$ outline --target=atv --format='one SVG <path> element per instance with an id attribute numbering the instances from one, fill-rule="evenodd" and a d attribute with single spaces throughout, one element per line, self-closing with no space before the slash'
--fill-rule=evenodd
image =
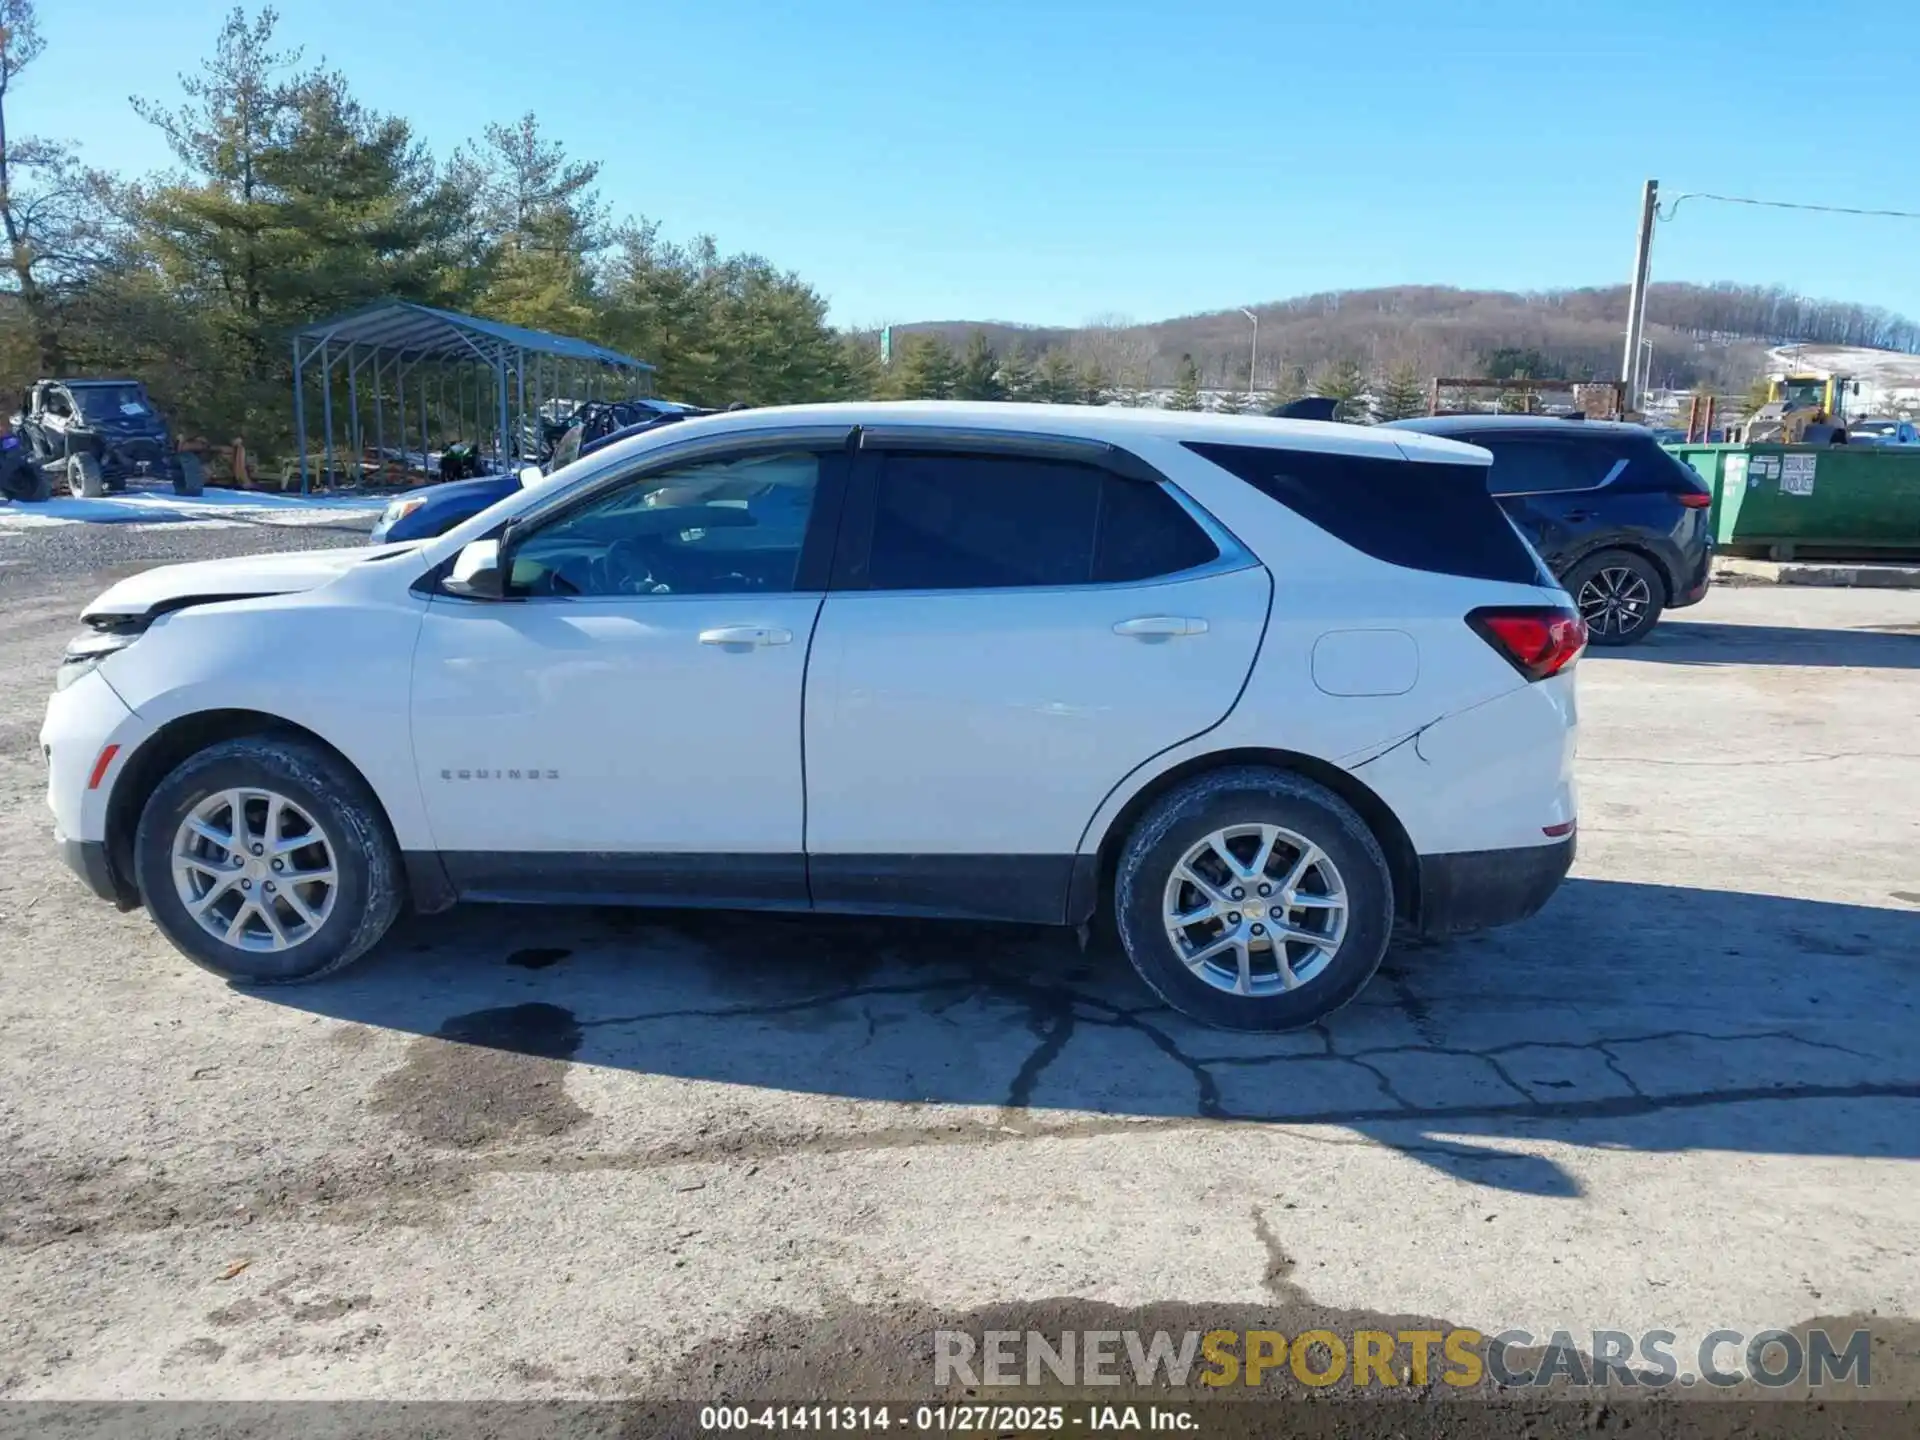
<path id="1" fill-rule="evenodd" d="M 669 415 L 684 417 L 713 413 L 700 407 L 652 398 L 637 398 L 610 402 L 592 401 L 576 404 L 564 401 L 551 401 L 522 428 L 519 440 L 522 463 L 537 463 L 550 472 L 573 459 L 580 445 L 588 444 L 607 435 Z"/>
<path id="2" fill-rule="evenodd" d="M 24 394 L 22 411 L 12 419 L 12 431 L 21 440 L 29 467 L 26 480 L 8 488 L 23 491 L 17 498 L 42 501 L 60 484 L 73 496 L 91 498 L 122 491 L 131 479 L 168 479 L 177 495 L 200 496 L 205 485 L 204 469 L 198 455 L 176 451 L 168 426 L 149 400 L 143 385 L 133 380 L 73 380 L 39 380 Z"/>

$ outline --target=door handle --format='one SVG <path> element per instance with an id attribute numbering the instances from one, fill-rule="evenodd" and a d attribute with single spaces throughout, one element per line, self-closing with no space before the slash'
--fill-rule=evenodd
<path id="1" fill-rule="evenodd" d="M 699 635 L 699 643 L 725 647 L 760 647 L 790 644 L 793 638 L 792 631 L 783 628 L 745 626 L 728 626 L 704 630 Z"/>
<path id="2" fill-rule="evenodd" d="M 1202 634 L 1208 631 L 1208 622 L 1202 618 L 1159 615 L 1138 617 L 1116 623 L 1113 627 L 1114 634 L 1151 640 Z"/>

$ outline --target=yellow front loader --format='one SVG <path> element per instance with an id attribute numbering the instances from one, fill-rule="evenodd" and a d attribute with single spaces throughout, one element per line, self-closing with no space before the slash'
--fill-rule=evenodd
<path id="1" fill-rule="evenodd" d="M 1766 442 L 1794 444 L 1847 444 L 1845 421 L 1845 396 L 1858 393 L 1858 382 L 1846 376 L 1778 373 L 1768 376 L 1767 401 L 1737 429 L 1739 443 Z"/>

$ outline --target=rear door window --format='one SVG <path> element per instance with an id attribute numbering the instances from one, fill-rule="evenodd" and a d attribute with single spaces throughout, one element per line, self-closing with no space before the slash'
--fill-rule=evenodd
<path id="1" fill-rule="evenodd" d="M 1118 476 L 1092 466 L 1013 455 L 889 452 L 877 477 L 866 584 L 872 590 L 944 590 L 1050 587 L 1126 583 L 1189 570 L 1218 558 L 1219 549 L 1176 500 L 1157 484 Z"/>
<path id="2" fill-rule="evenodd" d="M 1548 440 L 1490 437 L 1474 440 L 1494 455 L 1488 483 L 1492 494 L 1505 496 L 1591 490 L 1616 478 L 1625 467 L 1624 457 L 1616 446 L 1599 444 L 1572 444 Z"/>
<path id="3" fill-rule="evenodd" d="M 1160 485 L 1107 474 L 1103 481 L 1093 574 L 1094 583 L 1118 583 L 1143 580 L 1180 573 L 1214 561 L 1221 551 L 1175 498 Z"/>
<path id="4" fill-rule="evenodd" d="M 878 480 L 868 574 L 868 587 L 878 590 L 968 589 L 1058 586 L 1087 583 L 1091 574 L 1102 472 L 1087 467 L 996 456 L 889 453 Z"/>
<path id="5" fill-rule="evenodd" d="M 1189 449 L 1250 484 L 1336 538 L 1378 560 L 1418 570 L 1530 585 L 1543 583 L 1540 563 L 1489 492 L 1486 467 L 1312 451 L 1188 442 Z"/>

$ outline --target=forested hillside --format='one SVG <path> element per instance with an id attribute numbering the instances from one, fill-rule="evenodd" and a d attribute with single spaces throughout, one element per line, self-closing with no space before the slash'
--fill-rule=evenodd
<path id="1" fill-rule="evenodd" d="M 1538 293 L 1462 290 L 1439 286 L 1407 286 L 1320 294 L 1250 306 L 1259 317 L 1260 390 L 1298 388 L 1329 367 L 1352 364 L 1373 375 L 1404 366 L 1424 376 L 1528 373 L 1553 378 L 1600 378 L 1618 374 L 1627 305 L 1625 285 Z M 1795 296 L 1776 288 L 1668 283 L 1651 286 L 1647 336 L 1654 343 L 1652 382 L 1661 386 L 1745 389 L 1770 346 L 1792 341 L 1920 351 L 1920 324 L 1872 307 Z M 1204 386 L 1246 386 L 1252 327 L 1238 308 L 1149 323 L 1114 321 L 1067 330 L 954 320 L 895 326 L 896 336 L 933 333 L 958 349 L 980 330 L 999 352 L 1016 345 L 1035 357 L 1055 348 L 1104 357 L 1108 369 L 1149 366 L 1142 384 L 1171 385 L 1182 355 L 1192 355 Z"/>

